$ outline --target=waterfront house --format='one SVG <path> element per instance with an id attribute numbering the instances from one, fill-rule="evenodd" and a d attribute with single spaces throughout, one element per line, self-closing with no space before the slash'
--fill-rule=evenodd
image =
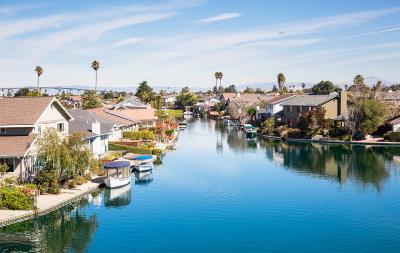
<path id="1" fill-rule="evenodd" d="M 389 124 L 391 125 L 393 133 L 394 132 L 400 132 L 400 115 L 398 115 L 388 120 Z"/>
<path id="2" fill-rule="evenodd" d="M 9 168 L 8 175 L 16 177 L 20 180 L 24 180 L 28 177 L 34 175 L 37 171 L 37 166 L 35 166 L 37 154 L 37 150 L 35 146 L 36 138 L 42 134 L 47 128 L 54 128 L 62 135 L 67 135 L 69 130 L 68 122 L 72 120 L 72 116 L 68 112 L 54 97 L 0 97 L 0 163 L 6 163 Z"/>
<path id="3" fill-rule="evenodd" d="M 280 95 L 276 96 L 276 95 L 271 99 L 265 102 L 265 112 L 267 115 L 268 116 L 272 116 L 277 114 L 283 111 L 283 107 L 282 104 L 292 98 L 296 96 L 295 94 L 286 94 L 288 95 L 278 96 Z"/>
<path id="4" fill-rule="evenodd" d="M 69 123 L 69 132 L 70 134 L 79 132 L 83 134 L 89 145 L 90 149 L 95 157 L 99 157 L 108 151 L 108 147 L 109 141 L 119 141 L 122 137 L 122 131 L 117 124 L 113 122 L 88 111 L 84 110 L 67 110 L 72 115 L 74 119 Z"/>
<path id="5" fill-rule="evenodd" d="M 245 104 L 251 106 L 255 106 L 267 101 L 274 97 L 272 96 L 274 95 L 264 95 L 252 93 L 243 93 L 237 92 L 239 93 L 222 93 L 220 100 L 224 103 L 226 107 L 229 107 L 230 102 L 231 103 L 236 103 Z"/>
<path id="6" fill-rule="evenodd" d="M 346 91 L 339 92 L 341 93 L 333 92 L 328 95 L 298 95 L 289 99 L 281 104 L 283 107 L 283 118 L 289 126 L 296 126 L 301 113 L 320 108 L 325 109 L 325 118 L 330 119 L 335 119 L 340 118 L 347 114 L 347 95 Z"/>

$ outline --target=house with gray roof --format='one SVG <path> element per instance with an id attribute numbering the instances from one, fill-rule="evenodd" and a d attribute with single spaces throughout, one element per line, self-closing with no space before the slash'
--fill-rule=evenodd
<path id="1" fill-rule="evenodd" d="M 79 132 L 83 134 L 88 142 L 88 144 L 95 157 L 97 157 L 103 154 L 108 151 L 109 141 L 119 140 L 122 136 L 122 131 L 116 123 L 104 118 L 97 115 L 89 111 L 83 110 L 77 109 L 79 110 L 67 110 L 72 115 L 74 119 L 70 122 L 69 127 L 69 132 L 70 134 Z"/>
<path id="2" fill-rule="evenodd" d="M 347 95 L 346 91 L 339 92 L 341 93 L 333 92 L 327 95 L 311 95 L 307 94 L 303 95 L 298 95 L 287 100 L 281 104 L 283 108 L 283 118 L 289 126 L 296 126 L 301 113 L 307 112 L 312 110 L 321 109 L 325 109 L 325 119 L 337 119 L 347 114 Z"/>

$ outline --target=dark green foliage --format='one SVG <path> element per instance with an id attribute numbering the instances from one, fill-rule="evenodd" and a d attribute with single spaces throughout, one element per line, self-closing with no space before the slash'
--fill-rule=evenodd
<path id="1" fill-rule="evenodd" d="M 165 134 L 170 137 L 174 132 L 175 131 L 171 129 L 167 129 L 166 131 L 165 129 Z"/>
<path id="2" fill-rule="evenodd" d="M 236 93 L 237 92 L 236 88 L 234 84 L 231 85 L 224 89 L 224 92 L 229 93 Z"/>
<path id="3" fill-rule="evenodd" d="M 149 131 L 136 131 L 132 132 L 123 132 L 123 138 L 127 139 L 136 140 L 142 140 L 140 139 L 147 140 L 154 140 L 155 136 L 153 132 Z"/>
<path id="4" fill-rule="evenodd" d="M 151 87 L 149 86 L 147 81 L 142 81 L 139 85 L 136 92 L 135 96 L 137 96 L 141 101 L 145 103 L 149 103 L 154 100 L 155 96 L 155 93 Z"/>
<path id="5" fill-rule="evenodd" d="M 36 182 L 38 185 L 38 189 L 43 193 L 47 193 L 56 194 L 60 192 L 60 188 L 59 179 L 56 172 L 54 170 L 48 169 L 44 169 L 38 173 L 36 177 Z"/>
<path id="6" fill-rule="evenodd" d="M 97 108 L 101 107 L 101 100 L 94 90 L 86 90 L 82 96 L 82 105 L 83 109 L 90 109 Z"/>
<path id="7" fill-rule="evenodd" d="M 391 132 L 388 132 L 383 136 L 385 141 L 394 142 L 400 142 L 400 132 L 395 132 L 389 131 Z"/>
<path id="8" fill-rule="evenodd" d="M 29 89 L 26 88 L 22 88 L 18 90 L 14 95 L 15 97 L 24 96 L 28 96 L 29 92 Z"/>
<path id="9" fill-rule="evenodd" d="M 145 154 L 160 155 L 162 154 L 162 150 L 150 147 L 144 146 L 135 147 L 129 146 L 119 145 L 114 143 L 110 143 L 109 146 L 109 150 L 122 150 L 130 152 L 136 154 Z"/>
<path id="10" fill-rule="evenodd" d="M 31 197 L 27 194 L 24 193 L 19 189 L 15 187 L 1 187 L 0 190 L 0 209 L 17 210 L 31 210 L 33 207 L 33 201 Z"/>
<path id="11" fill-rule="evenodd" d="M 330 81 L 322 81 L 312 87 L 312 92 L 317 95 L 325 95 L 329 94 L 335 90 L 335 88 L 334 84 Z"/>

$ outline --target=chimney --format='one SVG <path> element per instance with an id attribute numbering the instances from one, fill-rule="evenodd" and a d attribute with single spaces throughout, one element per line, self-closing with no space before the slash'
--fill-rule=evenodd
<path id="1" fill-rule="evenodd" d="M 99 123 L 96 119 L 96 121 L 92 123 L 92 133 L 94 134 L 98 134 L 99 136 L 100 132 L 100 121 Z"/>
<path id="2" fill-rule="evenodd" d="M 347 110 L 347 91 L 344 90 L 339 93 L 339 115 L 343 114 L 347 115 L 348 111 Z"/>

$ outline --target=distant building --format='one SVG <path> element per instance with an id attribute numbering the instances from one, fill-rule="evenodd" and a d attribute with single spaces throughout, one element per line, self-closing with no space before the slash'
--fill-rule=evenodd
<path id="1" fill-rule="evenodd" d="M 37 153 L 37 149 L 35 143 L 37 137 L 43 134 L 46 129 L 50 128 L 54 128 L 62 135 L 67 135 L 69 130 L 68 122 L 72 120 L 72 116 L 68 112 L 54 97 L 0 97 L 0 163 L 6 163 L 9 168 L 9 174 L 18 178 L 22 181 L 32 175 L 36 174 L 38 167 L 36 163 Z"/>
<path id="2" fill-rule="evenodd" d="M 286 94 L 288 95 L 279 96 L 275 96 L 271 99 L 266 102 L 266 106 L 265 110 L 266 114 L 271 115 L 269 116 L 275 115 L 283 111 L 283 107 L 282 104 L 290 99 L 295 97 L 297 95 L 295 94 Z"/>
<path id="3" fill-rule="evenodd" d="M 339 93 L 333 92 L 328 95 L 298 95 L 294 97 L 289 99 L 282 104 L 283 108 L 283 118 L 289 126 L 297 126 L 298 120 L 302 112 L 306 112 L 320 108 L 325 109 L 325 118 L 330 119 L 334 119 L 339 118 L 339 116 L 347 115 L 347 95 L 346 91 L 343 91 Z"/>

